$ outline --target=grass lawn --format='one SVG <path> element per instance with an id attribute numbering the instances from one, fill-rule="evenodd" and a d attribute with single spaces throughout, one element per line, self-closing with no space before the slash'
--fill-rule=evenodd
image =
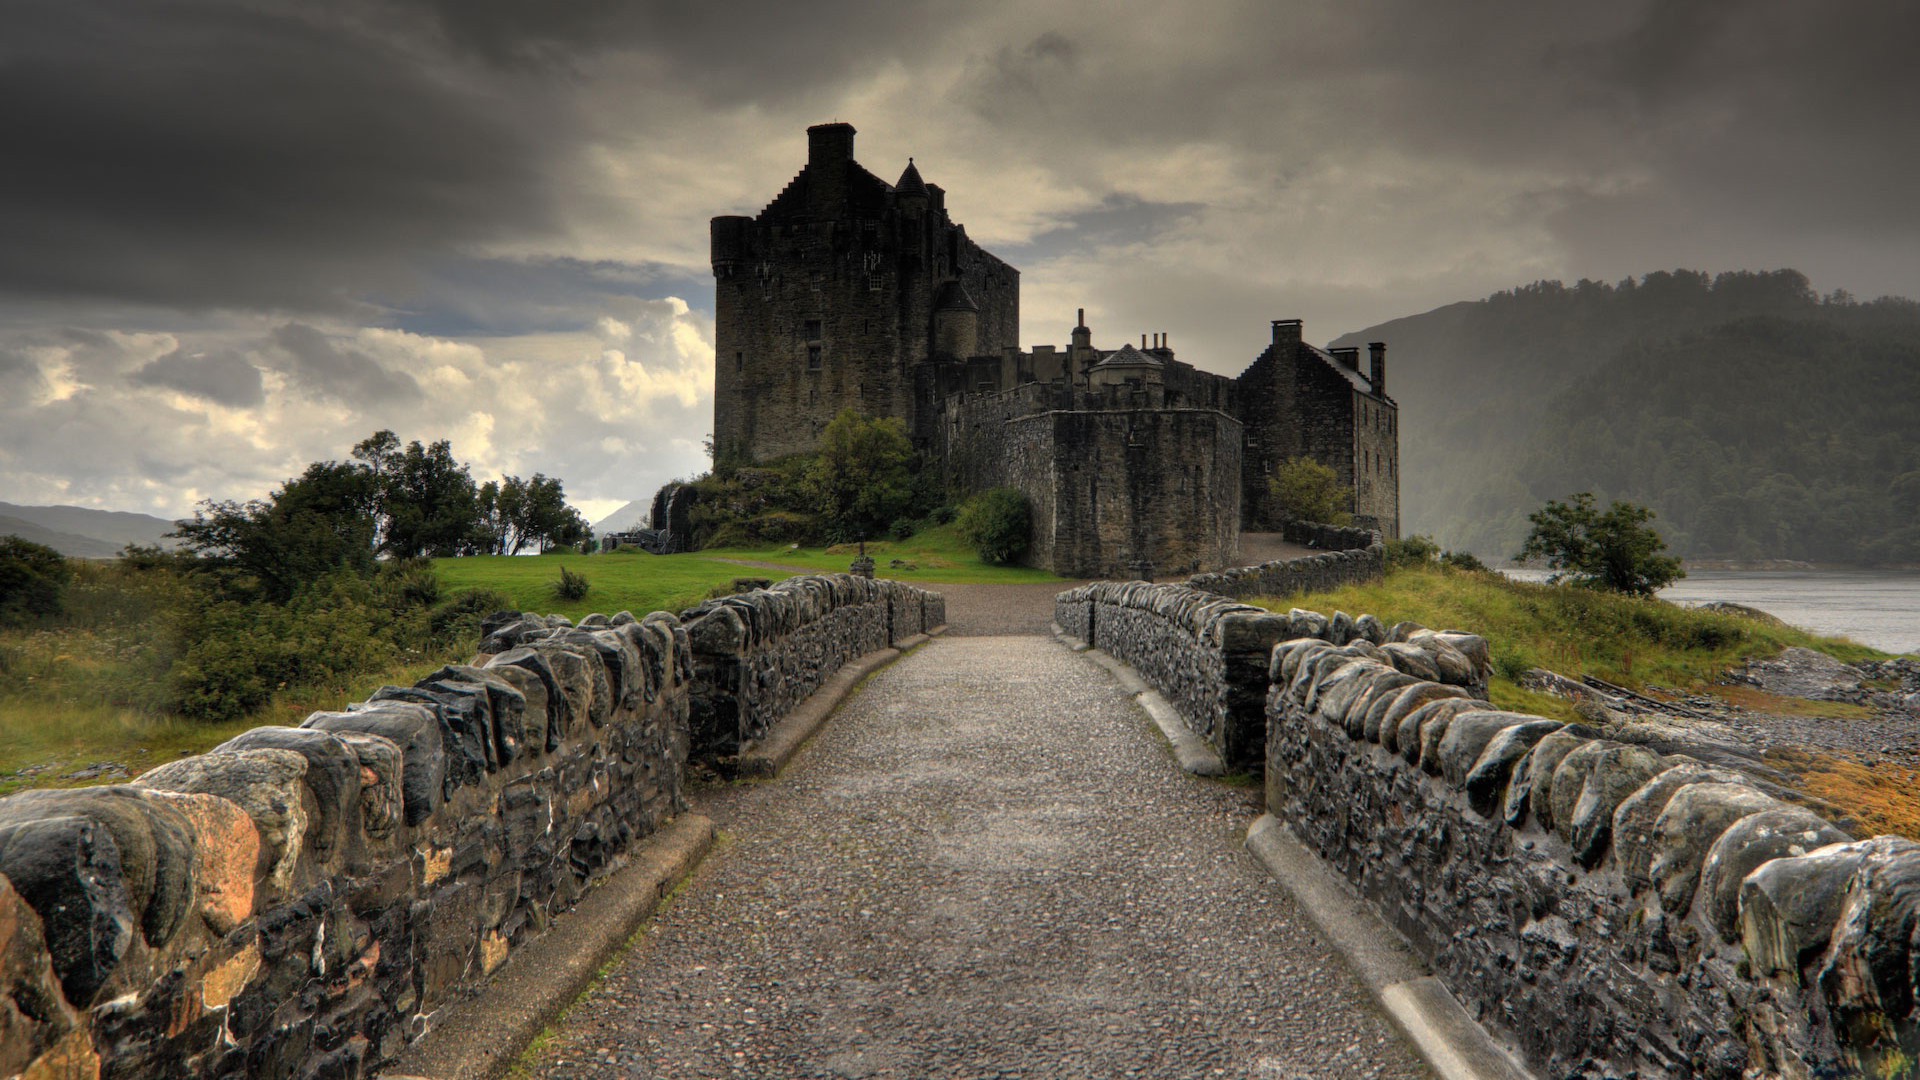
<path id="1" fill-rule="evenodd" d="M 561 614 L 573 619 L 595 612 L 611 614 L 625 609 L 639 616 L 656 609 L 678 612 L 701 601 L 738 577 L 780 579 L 803 573 L 845 572 L 858 553 L 852 545 L 827 548 L 718 549 L 662 557 L 630 550 L 586 556 L 575 553 L 556 553 L 532 557 L 483 556 L 434 560 L 436 572 L 447 589 L 490 588 L 509 596 L 518 609 Z M 951 526 L 941 526 L 903 541 L 876 541 L 866 545 L 881 577 L 929 586 L 945 583 L 1022 583 L 1064 581 L 1045 569 L 985 564 L 961 542 Z M 591 591 L 579 601 L 560 600 L 553 592 L 563 566 L 589 579 Z M 793 568 L 784 570 L 742 565 L 724 560 L 771 564 Z M 913 565 L 893 567 L 894 560 Z"/>

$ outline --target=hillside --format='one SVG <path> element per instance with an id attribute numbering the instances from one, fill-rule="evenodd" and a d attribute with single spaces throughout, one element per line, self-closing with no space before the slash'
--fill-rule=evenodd
<path id="1" fill-rule="evenodd" d="M 162 536 L 176 527 L 174 522 L 145 514 L 98 510 L 69 506 L 26 506 L 0 502 L 0 535 L 12 534 L 53 548 L 70 557 L 107 558 L 115 556 L 128 544 L 175 546 L 177 542 Z"/>
<path id="2" fill-rule="evenodd" d="M 1501 560 L 1518 549 L 1530 510 L 1579 490 L 1651 504 L 1675 550 L 1690 558 L 1788 558 L 1857 563 L 1909 562 L 1919 558 L 1909 524 L 1920 479 L 1901 480 L 1920 468 L 1919 305 L 1891 298 L 1861 305 L 1844 296 L 1820 298 L 1797 271 L 1707 274 L 1689 271 L 1652 274 L 1617 284 L 1544 282 L 1379 325 L 1341 338 L 1336 344 L 1389 341 L 1389 391 L 1402 405 L 1403 531 L 1432 533 L 1444 544 Z"/>

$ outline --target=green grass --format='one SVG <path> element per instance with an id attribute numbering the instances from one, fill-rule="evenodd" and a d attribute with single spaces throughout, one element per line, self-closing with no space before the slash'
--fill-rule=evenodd
<path id="1" fill-rule="evenodd" d="M 1637 690 L 1656 685 L 1700 692 L 1747 659 L 1772 657 L 1788 646 L 1804 646 L 1850 662 L 1887 655 L 1857 643 L 1737 616 L 1687 609 L 1659 600 L 1634 598 L 1583 589 L 1512 581 L 1497 574 L 1468 572 L 1436 567 L 1391 569 L 1384 580 L 1296 597 L 1254 601 L 1279 612 L 1295 606 L 1323 612 L 1371 613 L 1388 625 L 1408 619 L 1436 629 L 1459 629 L 1486 637 L 1493 654 L 1495 704 L 1561 719 L 1572 719 L 1571 709 L 1561 699 L 1521 691 L 1513 682 L 1527 669 L 1540 666 L 1570 677 L 1590 674 Z"/>
<path id="2" fill-rule="evenodd" d="M 510 596 L 518 609 L 560 614 L 576 619 L 591 613 L 682 611 L 739 577 L 781 579 L 804 573 L 845 572 L 858 553 L 852 544 L 825 548 L 718 549 L 662 557 L 630 550 L 586 556 L 575 553 L 556 553 L 533 557 L 482 556 L 434 560 L 436 572 L 446 589 L 490 588 Z M 870 541 L 866 550 L 875 559 L 877 576 L 916 584 L 1057 582 L 1064 580 L 1043 569 L 985 564 L 961 542 L 951 526 L 941 526 L 903 541 Z M 563 566 L 589 580 L 588 595 L 577 601 L 560 600 L 553 592 Z M 788 569 L 742 566 L 740 562 L 775 564 Z M 890 566 L 894 559 L 913 564 L 913 568 Z"/>
<path id="3" fill-rule="evenodd" d="M 466 659 L 449 654 L 391 668 L 340 686 L 281 691 L 268 706 L 246 717 L 223 723 L 196 721 L 86 700 L 78 684 L 95 668 L 88 658 L 69 649 L 49 658 L 29 685 L 0 694 L 0 795 L 31 787 L 66 787 L 125 781 L 110 776 L 84 781 L 68 779 L 67 775 L 99 762 L 118 763 L 132 776 L 186 754 L 203 752 L 250 728 L 268 725 L 296 725 L 314 711 L 337 710 L 365 698 L 383 684 L 410 685 L 447 662 Z M 12 645 L 17 639 L 11 633 L 0 639 L 0 648 Z"/>

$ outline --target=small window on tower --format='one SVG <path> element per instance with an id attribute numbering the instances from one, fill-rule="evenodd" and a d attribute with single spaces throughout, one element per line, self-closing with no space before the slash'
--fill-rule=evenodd
<path id="1" fill-rule="evenodd" d="M 822 324 L 821 320 L 815 319 L 805 321 L 805 335 L 807 340 L 812 341 L 816 341 L 820 340 L 822 332 Z"/>
<path id="2" fill-rule="evenodd" d="M 735 358 L 735 370 L 737 374 L 743 372 L 744 366 L 744 355 L 743 351 L 736 351 Z"/>
<path id="3" fill-rule="evenodd" d="M 809 370 L 819 370 L 822 365 L 822 348 L 818 345 L 809 345 L 807 350 Z"/>

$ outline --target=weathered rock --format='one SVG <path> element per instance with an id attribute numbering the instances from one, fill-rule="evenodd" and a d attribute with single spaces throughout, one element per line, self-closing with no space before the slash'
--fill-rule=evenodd
<path id="1" fill-rule="evenodd" d="M 301 726 L 334 734 L 359 733 L 384 738 L 399 748 L 403 760 L 401 786 L 406 824 L 416 825 L 425 820 L 442 802 L 446 784 L 441 726 L 433 711 L 419 705 L 400 702 L 389 702 L 341 713 L 313 713 Z"/>
<path id="2" fill-rule="evenodd" d="M 167 803 L 187 821 L 192 837 L 196 907 L 203 921 L 215 935 L 224 935 L 252 915 L 255 891 L 255 877 L 260 868 L 260 838 L 251 818 L 239 805 L 211 794 L 148 790 L 145 797 Z"/>
<path id="3" fill-rule="evenodd" d="M 1407 642 L 1415 633 L 1428 629 L 1421 624 L 1408 620 L 1404 620 L 1394 624 L 1388 631 L 1388 642 Z"/>
<path id="4" fill-rule="evenodd" d="M 1298 638 L 1315 638 L 1325 640 L 1328 636 L 1328 619 L 1322 614 L 1299 608 L 1292 608 L 1287 615 L 1290 626 L 1290 636 Z"/>
<path id="5" fill-rule="evenodd" d="M 524 743 L 529 754 L 550 751 L 548 682 L 532 669 L 514 664 L 498 665 L 490 663 L 484 670 L 490 678 L 497 679 L 513 688 L 522 698 L 521 718 Z"/>
<path id="6" fill-rule="evenodd" d="M 1693 902 L 1701 870 L 1711 846 L 1729 828 L 1743 817 L 1787 807 L 1750 786 L 1738 784 L 1704 783 L 1685 786 L 1676 791 L 1654 824 L 1655 852 L 1649 872 L 1666 912 L 1684 916 Z"/>
<path id="7" fill-rule="evenodd" d="M 404 819 L 404 757 L 398 745 L 386 737 L 365 732 L 341 731 L 330 733 L 354 754 L 360 767 L 359 829 L 366 838 L 380 841 L 388 838 Z"/>
<path id="8" fill-rule="evenodd" d="M 1503 805 L 1502 817 L 1512 827 L 1519 828 L 1524 824 L 1532 801 L 1537 797 L 1544 803 L 1550 796 L 1544 793 L 1537 795 L 1543 785 L 1550 788 L 1553 771 L 1566 756 L 1592 738 L 1592 733 L 1579 725 L 1570 725 L 1541 738 L 1513 768 Z M 1542 829 L 1551 831 L 1551 821 L 1541 824 Z"/>
<path id="9" fill-rule="evenodd" d="M 262 748 L 190 757 L 158 766 L 135 781 L 135 787 L 215 795 L 236 804 L 248 814 L 260 836 L 267 881 L 281 893 L 292 887 L 303 851 L 309 820 L 305 780 L 307 758 L 289 749 Z"/>
<path id="10" fill-rule="evenodd" d="M 524 754 L 542 752 L 544 748 L 544 731 L 539 739 L 530 738 L 527 717 L 527 699 L 521 689 L 494 669 L 462 665 L 448 665 L 416 684 L 429 687 L 472 684 L 484 687 L 487 694 L 496 738 L 494 759 L 502 764 L 516 760 Z"/>
<path id="11" fill-rule="evenodd" d="M 1454 716 L 1464 712 L 1493 710 L 1491 703 L 1468 698 L 1442 698 L 1420 706 L 1403 721 L 1396 737 L 1403 758 L 1432 775 L 1439 775 L 1438 747 Z"/>
<path id="12" fill-rule="evenodd" d="M 1390 753 L 1400 753 L 1399 735 L 1406 722 L 1423 706 L 1434 701 L 1450 698 L 1464 699 L 1468 696 L 1463 689 L 1429 681 L 1417 681 L 1402 689 L 1389 700 L 1371 737 Z M 1370 714 L 1369 725 L 1374 725 Z"/>
<path id="13" fill-rule="evenodd" d="M 440 728 L 444 768 L 443 798 L 450 798 L 456 789 L 477 784 L 497 765 L 494 758 L 496 738 L 486 697 L 483 693 L 450 693 L 413 687 L 384 686 L 374 692 L 367 704 L 375 706 L 397 703 L 416 705 L 429 711 Z"/>
<path id="14" fill-rule="evenodd" d="M 1667 766 L 1659 757 L 1641 747 L 1608 743 L 1593 762 L 1567 820 L 1556 818 L 1555 829 L 1571 847 L 1575 860 L 1586 869 L 1596 866 L 1607 853 L 1615 811 L 1622 801 L 1640 789 Z"/>
<path id="15" fill-rule="evenodd" d="M 1534 782 L 1534 792 L 1530 806 L 1535 819 L 1542 829 L 1566 838 L 1570 831 L 1574 808 L 1584 791 L 1586 781 L 1594 766 L 1613 744 L 1602 741 L 1590 741 L 1575 747 L 1561 759 L 1550 778 L 1537 776 Z"/>
<path id="16" fill-rule="evenodd" d="M 1461 789 L 1480 755 L 1495 736 L 1508 727 L 1539 719 L 1528 715 L 1495 710 L 1459 713 L 1454 717 L 1437 746 L 1437 772 L 1455 789 Z"/>
<path id="17" fill-rule="evenodd" d="M 1799 856 L 1779 857 L 1761 864 L 1740 883 L 1739 900 L 1742 945 L 1756 976 L 1785 976 L 1798 980 L 1809 965 L 1826 950 L 1847 899 L 1850 885 L 1873 842 L 1830 845 Z"/>
<path id="18" fill-rule="evenodd" d="M 124 786 L 62 790 L 44 789 L 22 792 L 0 802 L 0 825 L 62 815 L 80 815 L 111 832 L 130 904 L 146 940 L 154 946 L 167 945 L 192 909 L 194 888 L 192 835 L 187 821 L 170 806 L 144 799 L 142 791 Z"/>
<path id="19" fill-rule="evenodd" d="M 1704 895 L 1707 919 L 1726 941 L 1736 941 L 1740 935 L 1739 901 L 1744 880 L 1763 864 L 1776 859 L 1803 856 L 1816 849 L 1851 841 L 1850 837 L 1810 811 L 1796 806 L 1746 816 L 1725 831 L 1709 850 L 1702 869 L 1699 889 Z"/>
<path id="20" fill-rule="evenodd" d="M 327 863 L 342 855 L 350 843 L 349 830 L 359 827 L 360 813 L 361 766 L 358 756 L 333 734 L 319 729 L 266 726 L 249 730 L 212 750 L 213 754 L 254 749 L 279 749 L 298 753 L 308 764 L 302 780 L 312 794 L 313 819 L 310 823 L 308 841 L 313 858 Z"/>
<path id="21" fill-rule="evenodd" d="M 1487 743 L 1466 774 L 1461 785 L 1471 807 L 1483 816 L 1493 817 L 1498 814 L 1515 765 L 1543 738 L 1565 727 L 1561 722 L 1535 718 L 1527 718 L 1501 729 Z M 1449 739 L 1460 733 L 1467 716 L 1485 716 L 1494 714 L 1462 714 L 1449 729 Z M 1447 750 L 1443 740 L 1442 749 L 1443 760 Z"/>
<path id="22" fill-rule="evenodd" d="M 4 877 L 0 877 L 0 1076 L 20 1076 L 34 1062 L 55 1049 L 72 1032 L 84 1033 L 84 1021 L 63 995 L 52 966 L 39 917 Z"/>
<path id="23" fill-rule="evenodd" d="M 1861 671 L 1824 654 L 1798 646 L 1790 646 L 1772 660 L 1750 662 L 1746 670 L 1746 678 L 1770 693 L 1819 700 L 1850 700 L 1862 691 Z"/>
<path id="24" fill-rule="evenodd" d="M 1372 614 L 1363 614 L 1354 620 L 1354 636 L 1376 645 L 1385 645 L 1388 640 L 1387 628 Z"/>
<path id="25" fill-rule="evenodd" d="M 1347 612 L 1336 610 L 1329 620 L 1327 630 L 1324 636 L 1334 645 L 1345 645 L 1354 639 L 1354 620 Z"/>
<path id="26" fill-rule="evenodd" d="M 1655 826 L 1674 794 L 1688 785 L 1702 783 L 1744 783 L 1744 779 L 1736 774 L 1711 768 L 1696 762 L 1682 761 L 1662 771 L 1621 802 L 1614 813 L 1613 842 L 1618 868 L 1628 888 L 1637 893 L 1652 885 L 1651 865 L 1659 846 Z"/>
<path id="27" fill-rule="evenodd" d="M 1404 642 L 1389 642 L 1382 646 L 1392 665 L 1403 672 L 1428 681 L 1441 682 L 1441 672 L 1433 656 L 1425 650 Z"/>
<path id="28" fill-rule="evenodd" d="M 81 1008 L 87 1007 L 113 974 L 133 940 L 137 919 L 128 899 L 119 853 L 109 830 L 84 816 L 55 816 L 0 825 L 0 873 L 40 919 L 48 953 L 66 999 Z"/>
<path id="29" fill-rule="evenodd" d="M 1915 1038 L 1914 1017 L 1917 975 L 1913 957 L 1916 939 L 1920 937 L 1920 845 L 1904 838 L 1882 837 L 1869 842 L 1855 874 L 1826 958 L 1815 976 L 1816 986 L 1835 1030 L 1854 1035 L 1848 1062 L 1868 1077 L 1895 1076 L 1912 1070 Z"/>

